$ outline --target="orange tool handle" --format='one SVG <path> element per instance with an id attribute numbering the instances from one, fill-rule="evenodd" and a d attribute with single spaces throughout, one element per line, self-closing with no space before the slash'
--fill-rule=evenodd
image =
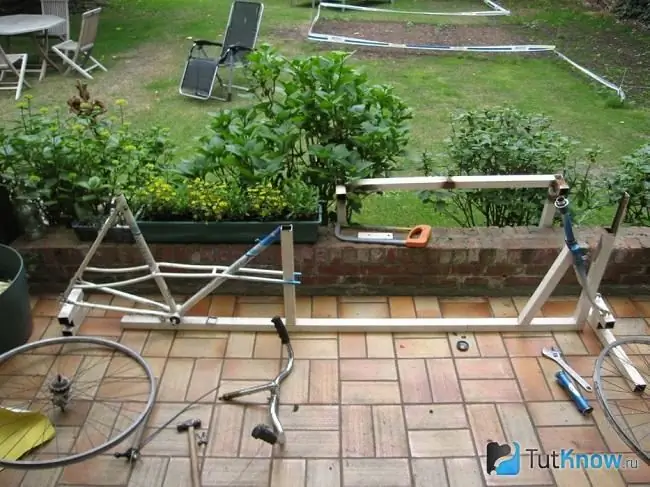
<path id="1" fill-rule="evenodd" d="M 431 236 L 432 227 L 428 225 L 418 225 L 410 230 L 407 236 L 406 241 L 406 247 L 413 248 L 422 248 L 426 247 Z"/>

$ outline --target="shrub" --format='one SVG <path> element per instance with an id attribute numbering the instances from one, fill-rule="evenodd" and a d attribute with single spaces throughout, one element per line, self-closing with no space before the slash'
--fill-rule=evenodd
<path id="1" fill-rule="evenodd" d="M 50 224 L 68 223 L 74 220 L 88 222 L 104 216 L 111 198 L 123 192 L 128 196 L 146 180 L 169 169 L 172 147 L 165 130 L 158 128 L 134 129 L 124 118 L 124 101 L 117 101 L 117 116 L 105 116 L 106 109 L 103 103 L 91 99 L 84 85 L 78 84 L 79 97 L 72 97 L 69 103 L 71 114 L 65 115 L 59 111 L 46 108 L 36 109 L 28 96 L 19 106 L 19 117 L 13 127 L 0 129 L 0 165 L 1 183 L 7 187 L 13 200 L 25 200 L 41 205 Z"/>
<path id="2" fill-rule="evenodd" d="M 249 55 L 247 73 L 255 101 L 252 107 L 224 111 L 211 117 L 210 133 L 200 139 L 201 145 L 196 159 L 186 162 L 183 167 L 184 174 L 203 177 L 210 173 L 239 180 L 243 186 L 269 181 L 276 186 L 281 186 L 283 180 L 302 180 L 316 189 L 320 198 L 328 208 L 334 200 L 336 186 L 356 179 L 385 176 L 396 167 L 396 161 L 403 154 L 408 141 L 411 112 L 390 86 L 370 84 L 366 75 L 356 70 L 347 63 L 350 54 L 336 52 L 288 60 L 266 44 Z M 350 211 L 361 208 L 357 199 Z"/>
<path id="3" fill-rule="evenodd" d="M 587 198 L 593 191 L 593 181 L 589 176 L 597 151 L 589 150 L 586 168 L 572 160 L 572 150 L 576 142 L 553 129 L 550 119 L 544 116 L 525 113 L 510 107 L 493 108 L 465 111 L 454 117 L 451 124 L 451 136 L 447 141 L 446 162 L 443 169 L 451 176 L 483 175 L 554 174 L 570 168 L 565 177 L 572 188 L 575 182 L 578 187 L 571 204 L 585 210 L 591 210 L 598 203 Z M 430 191 L 420 193 L 423 200 L 434 205 L 462 226 L 524 226 L 538 223 L 546 196 L 546 191 L 533 188 L 521 189 Z M 435 171 L 435 160 L 431 154 L 425 153 L 422 160 L 422 169 L 427 176 Z"/>
<path id="4" fill-rule="evenodd" d="M 625 222 L 632 225 L 645 226 L 650 226 L 650 143 L 641 147 L 629 155 L 623 158 L 620 168 L 611 178 L 606 181 L 606 186 L 610 200 L 609 203 L 616 204 L 624 192 L 628 192 L 630 196 Z"/>

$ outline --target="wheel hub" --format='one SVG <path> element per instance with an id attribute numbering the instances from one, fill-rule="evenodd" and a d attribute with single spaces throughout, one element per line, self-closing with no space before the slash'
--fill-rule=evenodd
<path id="1" fill-rule="evenodd" d="M 49 390 L 52 394 L 52 403 L 57 407 L 61 408 L 62 410 L 68 405 L 70 398 L 71 380 L 60 374 L 56 376 L 49 385 Z"/>

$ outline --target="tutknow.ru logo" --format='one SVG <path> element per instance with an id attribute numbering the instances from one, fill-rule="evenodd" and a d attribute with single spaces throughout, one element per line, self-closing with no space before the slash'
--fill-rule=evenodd
<path id="1" fill-rule="evenodd" d="M 486 450 L 486 468 L 488 475 L 496 474 L 498 476 L 515 476 L 520 473 L 523 455 L 529 468 L 552 469 L 573 469 L 577 468 L 592 469 L 634 469 L 639 467 L 639 460 L 635 458 L 627 458 L 620 454 L 608 453 L 577 453 L 572 449 L 563 449 L 544 454 L 536 448 L 525 448 L 526 453 L 522 454 L 519 442 L 513 442 L 513 447 L 507 444 L 500 444 L 492 441 L 487 443 Z"/>

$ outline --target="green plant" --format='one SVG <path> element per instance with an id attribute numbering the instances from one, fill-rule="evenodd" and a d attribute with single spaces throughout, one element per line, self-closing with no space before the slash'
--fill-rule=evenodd
<path id="1" fill-rule="evenodd" d="M 144 186 L 134 193 L 133 204 L 145 220 L 158 221 L 199 221 L 206 222 L 250 220 L 255 221 L 269 221 L 300 220 L 313 218 L 318 208 L 318 200 L 315 190 L 302 181 L 289 179 L 285 180 L 282 187 L 275 186 L 269 182 L 259 183 L 243 188 L 237 180 L 220 179 L 211 172 L 204 177 L 189 178 L 184 176 L 171 178 L 159 177 L 152 178 Z"/>
<path id="2" fill-rule="evenodd" d="M 632 225 L 645 226 L 650 226 L 650 144 L 646 144 L 627 156 L 623 157 L 621 167 L 605 183 L 611 203 L 615 205 L 624 192 L 629 193 L 630 198 L 625 222 Z"/>
<path id="3" fill-rule="evenodd" d="M 269 183 L 258 184 L 247 189 L 247 194 L 248 198 L 251 203 L 249 210 L 264 220 L 270 216 L 280 215 L 286 212 L 287 204 L 284 193 L 280 188 L 274 187 Z"/>
<path id="4" fill-rule="evenodd" d="M 176 219 L 176 215 L 180 215 L 187 200 L 187 195 L 175 181 L 171 181 L 161 175 L 155 177 L 151 177 L 139 188 L 133 192 L 131 199 L 131 205 L 137 212 L 146 217 L 153 215 L 165 215 L 167 219 L 172 220 Z"/>
<path id="5" fill-rule="evenodd" d="M 319 198 L 317 189 L 300 179 L 286 179 L 283 184 L 283 190 L 289 218 L 298 220 L 310 218 L 313 218 L 316 209 L 319 205 Z"/>
<path id="6" fill-rule="evenodd" d="M 389 86 L 370 84 L 366 75 L 348 65 L 349 53 L 334 52 L 289 60 L 267 45 L 263 45 L 248 57 L 247 73 L 255 100 L 251 107 L 226 111 L 213 115 L 209 133 L 200 138 L 201 145 L 196 158 L 183 164 L 182 170 L 185 174 L 204 177 L 209 174 L 236 179 L 244 186 L 268 182 L 280 188 L 283 181 L 301 179 L 316 190 L 319 197 L 328 208 L 335 199 L 335 186 L 362 178 L 385 176 L 396 167 L 396 161 L 404 152 L 409 136 L 408 122 L 412 117 L 411 111 Z M 360 209 L 359 199 L 352 198 L 351 211 Z"/>
<path id="7" fill-rule="evenodd" d="M 29 200 L 41 204 L 51 224 L 67 223 L 73 220 L 91 222 L 106 215 L 111 198 L 120 193 L 130 195 L 150 177 L 168 171 L 173 148 L 166 131 L 157 127 L 135 130 L 124 118 L 124 100 L 117 100 L 117 116 L 107 115 L 103 103 L 90 99 L 86 87 L 78 83 L 79 96 L 71 98 L 68 103 L 71 114 L 65 115 L 60 111 L 45 107 L 36 110 L 30 96 L 18 105 L 19 116 L 14 125 L 0 131 L 0 169 L 3 181 L 14 200 Z"/>
<path id="8" fill-rule="evenodd" d="M 451 124 L 452 134 L 447 141 L 447 162 L 442 169 L 452 176 L 489 175 L 558 174 L 569 168 L 566 177 L 570 186 L 574 183 L 579 183 L 574 199 L 578 206 L 587 209 L 594 205 L 588 198 L 593 192 L 593 181 L 589 174 L 598 151 L 588 151 L 588 164 L 576 163 L 572 158 L 572 149 L 577 143 L 552 128 L 551 120 L 545 116 L 525 113 L 511 107 L 497 107 L 465 111 L 454 117 Z M 421 193 L 422 198 L 462 226 L 524 226 L 538 223 L 547 192 L 534 188 L 522 189 L 426 191 Z M 436 172 L 436 157 L 426 152 L 422 158 L 422 169 L 427 176 Z"/>
<path id="9" fill-rule="evenodd" d="M 191 213 L 194 220 L 201 221 L 219 221 L 230 212 L 229 196 L 231 188 L 227 184 L 219 182 L 212 182 L 199 178 L 194 178 L 186 182 L 187 194 L 187 210 Z"/>

